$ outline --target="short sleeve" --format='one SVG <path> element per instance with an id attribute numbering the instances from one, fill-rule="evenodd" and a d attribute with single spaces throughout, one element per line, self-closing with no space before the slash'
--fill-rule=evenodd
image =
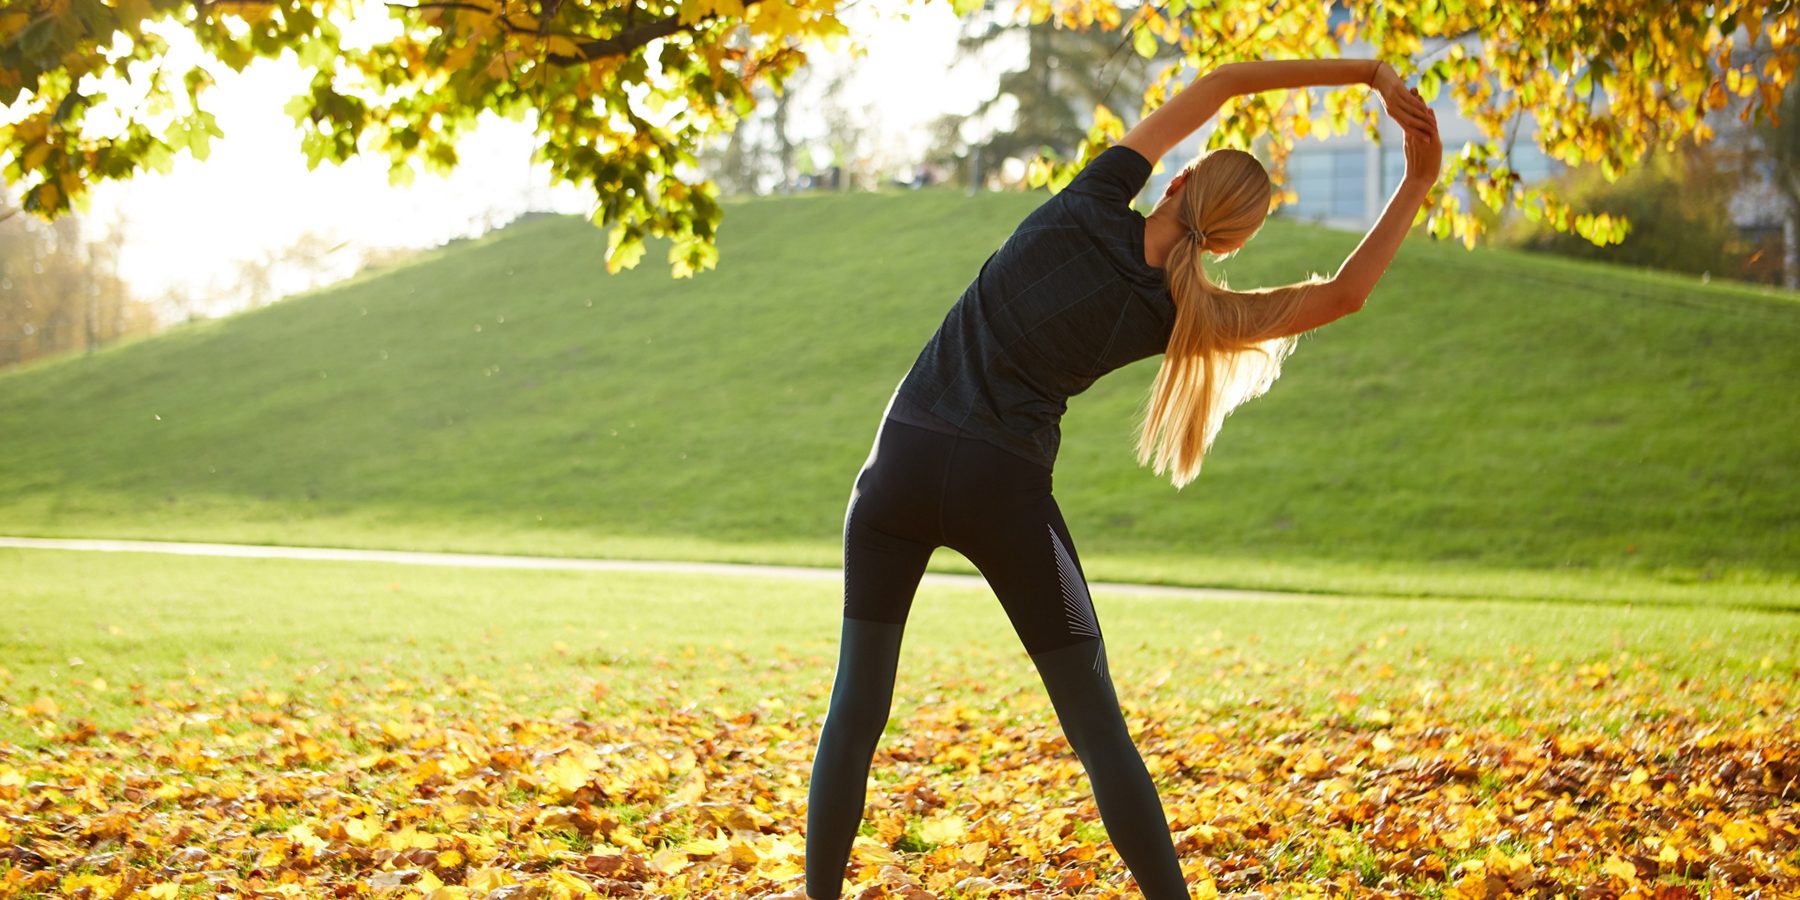
<path id="1" fill-rule="evenodd" d="M 1148 160 L 1132 148 L 1121 144 L 1114 144 L 1096 156 L 1064 187 L 1063 191 L 1073 191 L 1128 207 L 1147 182 L 1152 166 Z"/>

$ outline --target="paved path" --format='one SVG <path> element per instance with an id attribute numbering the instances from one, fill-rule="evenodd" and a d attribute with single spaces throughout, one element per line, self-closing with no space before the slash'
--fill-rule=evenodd
<path id="1" fill-rule="evenodd" d="M 192 555 L 381 562 L 420 565 L 628 572 L 641 572 L 809 579 L 835 582 L 841 579 L 840 569 L 829 568 L 701 562 L 600 559 L 362 549 L 98 539 L 65 539 L 0 536 L 0 547 L 125 552 L 148 552 Z M 1101 582 L 1091 582 L 1093 591 L 1167 596 L 1188 599 L 1240 599 L 1267 600 L 1317 599 L 1314 595 L 1280 592 Z M 923 578 L 927 584 L 985 587 L 983 579 L 976 575 L 929 573 Z"/>

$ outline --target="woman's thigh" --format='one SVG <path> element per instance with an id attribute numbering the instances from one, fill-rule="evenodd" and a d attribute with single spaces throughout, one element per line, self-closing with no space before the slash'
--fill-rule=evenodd
<path id="1" fill-rule="evenodd" d="M 1052 493 L 1049 472 L 982 444 L 977 450 L 959 446 L 962 464 L 954 468 L 946 515 L 955 524 L 947 529 L 947 544 L 970 559 L 988 581 L 1027 651 L 1033 654 L 1103 637 L 1074 542 Z"/>
<path id="2" fill-rule="evenodd" d="M 883 423 L 871 452 L 852 489 L 844 524 L 844 613 L 845 617 L 904 625 L 925 566 L 941 539 L 942 521 L 939 499 L 944 483 L 944 470 L 952 455 L 955 438 L 889 420 Z"/>

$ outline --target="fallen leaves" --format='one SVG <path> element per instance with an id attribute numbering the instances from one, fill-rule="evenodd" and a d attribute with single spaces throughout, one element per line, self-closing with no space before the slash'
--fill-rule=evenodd
<path id="1" fill-rule="evenodd" d="M 467 898 L 752 897 L 798 888 L 805 864 L 805 787 L 820 723 L 798 700 L 716 708 L 649 697 L 621 679 L 606 691 L 570 684 L 567 709 L 545 717 L 515 715 L 504 698 L 452 678 L 437 682 L 385 674 L 376 679 L 296 680 L 302 691 L 256 687 L 202 701 L 196 684 L 171 682 L 163 697 L 136 690 L 143 715 L 130 729 L 102 731 L 41 696 L 10 710 L 50 741 L 35 751 L 0 743 L 0 898 L 39 896 L 135 898 L 206 896 Z M 1240 702 L 1192 702 L 1161 680 L 1121 692 L 1195 896 L 1520 897 L 1656 900 L 1790 895 L 1800 888 L 1800 750 L 1791 698 L 1773 678 L 1716 685 L 1754 704 L 1748 715 L 1720 719 L 1657 699 L 1655 673 L 1594 663 L 1546 676 L 1568 693 L 1489 698 L 1510 710 L 1504 720 L 1471 714 L 1451 671 L 1413 683 L 1414 698 L 1337 689 L 1311 711 L 1253 696 Z M 861 833 L 851 847 L 846 899 L 1137 895 L 1107 839 L 1083 772 L 1041 697 L 1026 699 L 946 676 L 877 748 Z M 1634 711 L 1604 728 L 1585 716 L 1601 707 Z M 469 709 L 449 714 L 431 701 L 464 692 Z M 576 704 L 606 700 L 605 712 Z"/>

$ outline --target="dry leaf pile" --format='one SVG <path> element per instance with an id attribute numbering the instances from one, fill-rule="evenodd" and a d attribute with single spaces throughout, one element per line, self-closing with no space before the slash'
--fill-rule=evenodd
<path id="1" fill-rule="evenodd" d="M 221 694 L 174 682 L 163 696 L 132 685 L 142 716 L 130 729 L 104 732 L 45 697 L 9 710 L 50 740 L 38 750 L 0 743 L 0 898 L 373 897 L 417 898 L 754 897 L 798 888 L 804 859 L 805 795 L 818 721 L 799 706 L 703 707 L 673 691 L 624 697 L 600 684 L 555 715 L 522 717 L 473 677 L 423 684 L 397 677 L 377 684 L 359 678 L 287 692 L 266 686 Z M 1800 738 L 1794 725 L 1791 674 L 1718 687 L 1748 714 L 1721 720 L 1657 694 L 1651 678 L 1583 670 L 1553 711 L 1504 728 L 1435 702 L 1399 703 L 1342 691 L 1324 716 L 1272 701 L 1196 705 L 1153 690 L 1121 694 L 1156 782 L 1195 896 L 1697 898 L 1800 896 Z M 874 763 L 864 830 L 854 845 L 846 898 L 1137 897 L 1129 876 L 1106 839 L 1084 775 L 1042 700 L 946 678 L 883 739 Z M 1588 710 L 1639 709 L 1616 732 L 1587 723 Z M 468 699 L 468 710 L 449 713 L 445 697 Z"/>

